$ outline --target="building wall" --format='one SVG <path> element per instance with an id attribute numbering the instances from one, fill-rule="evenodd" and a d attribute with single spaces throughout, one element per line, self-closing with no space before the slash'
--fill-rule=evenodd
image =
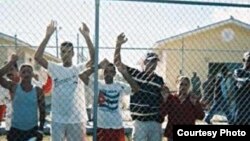
<path id="1" fill-rule="evenodd" d="M 230 63 L 240 63 L 242 60 L 242 55 L 245 50 L 248 50 L 250 42 L 249 38 L 250 36 L 250 30 L 239 26 L 235 24 L 228 24 L 215 28 L 211 28 L 211 30 L 195 34 L 159 45 L 157 48 L 164 49 L 160 51 L 161 61 L 164 61 L 164 63 L 159 63 L 159 68 L 157 69 L 165 71 L 160 73 L 165 77 L 166 82 L 167 82 L 171 89 L 175 89 L 175 81 L 178 75 L 180 75 L 180 70 L 182 70 L 183 74 L 188 76 L 191 78 L 193 72 L 195 71 L 201 78 L 203 82 L 205 80 L 208 73 L 208 64 L 213 62 Z M 230 41 L 223 37 L 223 32 L 225 29 L 234 31 L 234 38 Z M 230 35 L 228 38 L 231 39 Z"/>
<path id="2" fill-rule="evenodd" d="M 10 42 L 10 41 L 3 38 L 0 38 L 0 46 L 9 45 L 13 45 L 13 42 Z"/>
<path id="3" fill-rule="evenodd" d="M 4 63 L 5 62 L 7 61 L 10 55 L 10 53 L 11 51 L 9 50 L 14 50 L 15 49 L 14 45 L 15 44 L 5 39 L 1 38 L 0 39 L 0 55 L 1 53 L 0 58 L 0 65 L 2 66 Z"/>
<path id="4" fill-rule="evenodd" d="M 13 53 L 17 54 L 19 57 L 17 64 L 19 65 L 23 63 L 28 63 L 32 65 L 33 65 L 35 73 L 39 75 L 41 79 L 42 82 L 44 82 L 47 77 L 47 75 L 44 70 L 45 69 L 41 69 L 41 66 L 36 63 L 34 59 L 34 56 L 36 49 L 35 49 L 31 47 L 26 43 L 21 43 L 21 42 L 17 40 L 17 47 L 15 43 L 15 42 L 16 41 L 11 38 L 6 36 L 7 37 L 3 37 L 2 35 L 2 39 L 0 36 L 0 65 L 3 66 L 4 64 L 4 62 L 8 61 Z M 61 61 L 57 58 L 51 55 L 45 54 L 45 58 L 49 60 L 52 60 L 56 62 L 60 62 Z"/>

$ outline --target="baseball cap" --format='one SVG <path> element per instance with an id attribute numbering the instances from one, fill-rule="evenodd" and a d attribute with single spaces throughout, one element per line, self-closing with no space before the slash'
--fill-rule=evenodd
<path id="1" fill-rule="evenodd" d="M 250 51 L 248 51 L 243 54 L 243 59 L 248 60 L 250 57 Z"/>
<path id="2" fill-rule="evenodd" d="M 24 68 L 24 67 L 28 67 L 32 69 L 33 71 L 33 68 L 31 64 L 29 63 L 24 63 L 20 66 L 20 70 Z"/>
<path id="3" fill-rule="evenodd" d="M 158 62 L 159 60 L 159 58 L 157 54 L 153 52 L 149 52 L 148 54 L 147 52 L 146 59 L 144 60 L 149 61 L 156 59 Z"/>

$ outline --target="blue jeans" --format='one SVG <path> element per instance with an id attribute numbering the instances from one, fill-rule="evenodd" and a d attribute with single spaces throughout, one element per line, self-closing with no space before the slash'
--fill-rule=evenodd
<path id="1" fill-rule="evenodd" d="M 134 127 L 132 137 L 133 141 L 162 141 L 162 130 L 161 123 L 159 123 L 155 121 L 141 121 L 135 120 L 134 123 Z"/>

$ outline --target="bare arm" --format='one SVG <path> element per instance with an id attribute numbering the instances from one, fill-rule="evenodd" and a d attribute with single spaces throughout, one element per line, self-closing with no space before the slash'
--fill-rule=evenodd
<path id="1" fill-rule="evenodd" d="M 37 90 L 38 101 L 39 115 L 39 122 L 40 120 L 39 130 L 42 130 L 43 132 L 43 129 L 45 121 L 45 115 L 46 117 L 45 110 L 45 100 L 43 92 L 41 88 L 37 87 L 36 86 Z"/>
<path id="2" fill-rule="evenodd" d="M 51 23 L 47 26 L 46 35 L 42 42 L 38 48 L 35 54 L 35 59 L 40 65 L 46 69 L 48 68 L 48 62 L 43 56 L 45 49 L 46 46 L 50 38 L 56 29 L 55 24 L 54 20 L 53 22 L 52 20 Z"/>
<path id="3" fill-rule="evenodd" d="M 85 85 L 88 85 L 89 80 L 89 76 L 94 72 L 94 67 L 91 67 L 89 68 L 83 72 L 79 75 L 80 79 L 84 82 Z M 106 59 L 105 59 L 99 63 L 98 68 L 99 69 L 104 69 L 109 63 L 110 62 Z"/>
<path id="4" fill-rule="evenodd" d="M 89 80 L 89 76 L 94 72 L 94 67 L 91 67 L 89 68 L 80 74 L 79 73 L 79 78 L 83 81 L 85 85 L 88 85 Z"/>
<path id="5" fill-rule="evenodd" d="M 15 85 L 15 84 L 10 81 L 8 81 L 4 78 L 3 77 L 16 62 L 18 60 L 18 56 L 14 54 L 11 56 L 11 60 L 4 66 L 0 69 L 0 85 L 9 90 L 10 90 L 12 93 Z"/>
<path id="6" fill-rule="evenodd" d="M 114 58 L 114 62 L 119 71 L 123 75 L 124 79 L 128 82 L 134 93 L 139 91 L 140 87 L 139 86 L 133 79 L 129 73 L 127 71 L 127 66 L 122 63 L 121 58 L 120 52 L 122 44 L 126 43 L 128 39 L 127 39 L 123 33 L 119 34 L 121 35 L 118 35 L 116 43 L 116 46 Z"/>
<path id="7" fill-rule="evenodd" d="M 122 75 L 125 80 L 127 81 L 131 88 L 134 93 L 138 92 L 140 89 L 139 85 L 135 82 L 131 76 L 127 71 L 127 69 L 125 65 L 121 65 L 117 64 L 116 65 L 118 69 L 120 73 L 121 72 Z"/>
<path id="8" fill-rule="evenodd" d="M 127 66 L 123 64 L 121 60 L 121 54 L 120 53 L 122 44 L 126 43 L 128 39 L 125 37 L 124 33 L 120 33 L 122 34 L 118 35 L 116 43 L 116 47 L 114 57 L 114 62 L 115 64 L 119 64 L 123 66 L 121 67 Z"/>
<path id="9" fill-rule="evenodd" d="M 82 34 L 85 39 L 85 41 L 86 41 L 89 52 L 90 60 L 86 63 L 86 67 L 90 67 L 92 66 L 94 62 L 95 52 L 93 44 L 89 35 L 90 32 L 88 26 L 84 23 L 82 23 L 82 28 L 79 28 L 80 33 Z"/>

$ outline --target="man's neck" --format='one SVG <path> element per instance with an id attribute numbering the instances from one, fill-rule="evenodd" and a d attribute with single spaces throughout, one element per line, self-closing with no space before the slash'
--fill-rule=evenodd
<path id="1" fill-rule="evenodd" d="M 113 84 L 113 80 L 106 81 L 105 79 L 105 83 L 108 84 Z"/>
<path id="2" fill-rule="evenodd" d="M 183 94 L 179 92 L 176 93 L 178 93 L 178 97 L 182 104 L 187 98 L 188 96 L 188 94 Z"/>
<path id="3" fill-rule="evenodd" d="M 149 76 L 153 75 L 154 73 L 154 71 L 149 70 L 145 69 L 145 73 Z"/>
<path id="4" fill-rule="evenodd" d="M 21 86 L 24 91 L 26 91 L 26 92 L 31 90 L 33 86 L 31 83 L 31 80 L 22 80 L 21 82 Z"/>
<path id="5" fill-rule="evenodd" d="M 72 62 L 66 62 L 62 64 L 64 65 L 62 66 L 67 67 L 71 67 L 72 66 Z"/>

